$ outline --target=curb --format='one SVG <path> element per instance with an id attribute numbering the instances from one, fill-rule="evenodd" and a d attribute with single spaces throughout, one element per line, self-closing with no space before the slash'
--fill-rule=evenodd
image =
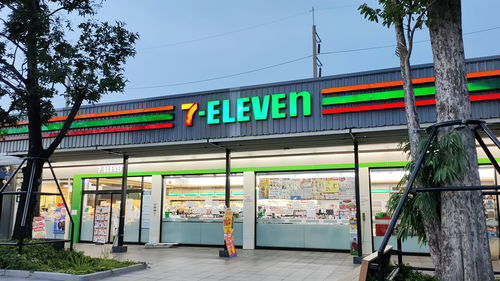
<path id="1" fill-rule="evenodd" d="M 126 267 L 118 268 L 104 271 L 81 275 L 76 275 L 64 273 L 50 272 L 31 271 L 21 270 L 8 270 L 0 269 L 0 276 L 13 277 L 24 278 L 28 280 L 40 280 L 38 279 L 57 281 L 84 281 L 99 280 L 103 278 L 122 275 L 128 273 L 146 269 L 148 267 L 146 263 L 139 264 L 133 265 Z"/>

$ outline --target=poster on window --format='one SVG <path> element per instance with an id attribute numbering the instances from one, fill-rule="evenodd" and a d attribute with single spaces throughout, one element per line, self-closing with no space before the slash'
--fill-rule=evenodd
<path id="1" fill-rule="evenodd" d="M 96 209 L 95 218 L 93 238 L 93 242 L 101 244 L 103 244 L 107 243 L 108 239 L 109 226 L 110 212 L 110 207 L 108 206 L 98 206 Z"/>
<path id="2" fill-rule="evenodd" d="M 65 233 L 66 215 L 66 210 L 64 207 L 60 207 L 56 209 L 54 215 L 54 229 L 53 233 L 56 234 L 63 234 Z"/>
<path id="3" fill-rule="evenodd" d="M 35 217 L 33 218 L 32 231 L 32 238 L 39 239 L 47 238 L 46 237 L 46 229 L 45 218 L 43 217 Z"/>

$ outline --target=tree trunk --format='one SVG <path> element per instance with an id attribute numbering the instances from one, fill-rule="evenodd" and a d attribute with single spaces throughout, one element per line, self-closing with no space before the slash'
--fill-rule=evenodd
<path id="1" fill-rule="evenodd" d="M 412 80 L 411 67 L 410 60 L 411 54 L 408 49 L 412 43 L 411 41 L 406 44 L 403 25 L 402 22 L 395 22 L 395 29 L 397 45 L 397 53 L 400 59 L 400 66 L 404 92 L 405 109 L 408 133 L 408 139 L 410 147 L 410 155 L 411 161 L 415 162 L 418 156 L 418 151 L 420 140 L 420 126 L 418 112 L 417 112 L 413 85 Z M 439 257 L 440 252 L 439 243 L 439 222 L 435 222 L 429 216 L 423 216 L 423 222 L 426 234 L 427 241 L 433 262 L 438 271 L 440 262 Z M 418 187 L 422 185 L 415 181 L 414 187 Z M 422 214 L 430 211 L 428 210 L 422 210 Z"/>
<path id="2" fill-rule="evenodd" d="M 460 281 L 465 280 L 477 281 L 494 280 L 486 228 L 482 196 L 480 191 L 470 191 L 464 192 L 441 192 L 441 224 L 440 251 L 438 259 L 441 261 L 437 272 L 440 280 Z M 435 2 L 429 11 L 429 25 L 435 70 L 436 101 L 437 117 L 438 122 L 461 119 L 470 119 L 472 115 L 468 92 L 466 86 L 466 75 L 461 23 L 461 4 L 459 0 L 443 0 Z M 480 185 L 474 136 L 472 128 L 465 127 L 456 129 L 463 141 L 468 159 L 466 166 L 467 170 L 462 179 L 451 184 L 457 186 Z M 441 131 L 440 136 L 445 132 Z"/>
<path id="3" fill-rule="evenodd" d="M 32 233 L 31 229 L 33 218 L 38 212 L 36 207 L 39 197 L 37 193 L 40 189 L 45 155 L 43 147 L 42 130 L 42 124 L 41 99 L 39 95 L 38 62 L 38 41 L 40 25 L 39 14 L 39 5 L 38 0 L 30 0 L 25 2 L 25 8 L 30 11 L 29 15 L 30 27 L 28 33 L 26 42 L 27 80 L 26 86 L 28 94 L 27 101 L 27 107 L 29 134 L 29 144 L 27 157 L 31 158 L 27 161 L 27 165 L 23 170 L 23 182 L 21 187 L 21 191 L 28 191 L 30 180 L 32 177 L 32 191 L 28 205 L 28 209 L 25 226 L 20 225 L 23 217 L 25 202 L 27 194 L 21 194 L 17 212 L 13 235 L 13 239 L 18 239 L 31 238 Z M 31 174 L 34 170 L 34 175 Z"/>
<path id="4" fill-rule="evenodd" d="M 404 93 L 405 108 L 408 132 L 411 159 L 414 161 L 417 156 L 420 139 L 419 131 L 420 127 L 419 119 L 416 107 L 413 83 L 412 82 L 410 59 L 411 54 L 409 53 L 404 34 L 403 26 L 401 22 L 396 22 L 395 26 L 397 45 L 397 53 L 400 59 L 400 66 L 403 85 Z M 408 43 L 412 45 L 412 42 Z"/>

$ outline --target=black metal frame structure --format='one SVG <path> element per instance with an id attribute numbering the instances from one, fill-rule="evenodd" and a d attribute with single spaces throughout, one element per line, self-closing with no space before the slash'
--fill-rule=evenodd
<path id="1" fill-rule="evenodd" d="M 439 187 L 434 187 L 412 188 L 426 155 L 433 140 L 437 135 L 438 129 L 452 126 L 457 127 L 461 127 L 470 125 L 475 126 L 474 130 L 475 138 L 484 151 L 498 173 L 500 173 L 500 166 L 489 150 L 479 134 L 478 129 L 481 129 L 493 142 L 500 150 L 500 142 L 493 133 L 487 126 L 485 122 L 480 120 L 454 120 L 435 124 L 427 128 L 429 135 L 427 139 L 423 150 L 418 157 L 416 163 L 415 167 L 411 173 L 407 184 L 404 190 L 401 198 L 397 206 L 388 228 L 385 234 L 382 242 L 377 252 L 378 253 L 377 264 L 374 268 L 378 269 L 378 280 L 383 281 L 385 277 L 384 269 L 390 261 L 391 252 L 396 252 L 398 255 L 398 262 L 400 266 L 402 262 L 400 247 L 402 246 L 398 240 L 398 250 L 394 250 L 384 255 L 384 251 L 395 228 L 405 202 L 408 197 L 409 193 L 440 191 L 461 191 L 484 190 L 495 190 L 495 192 L 488 192 L 487 194 L 499 195 L 500 185 L 490 186 L 461 186 Z"/>
<path id="2" fill-rule="evenodd" d="M 0 189 L 0 195 L 17 195 L 26 194 L 25 202 L 23 211 L 23 215 L 21 219 L 21 225 L 22 227 L 26 226 L 27 217 L 32 195 L 61 196 L 67 215 L 70 219 L 71 228 L 70 239 L 53 239 L 41 240 L 37 242 L 31 242 L 25 243 L 23 239 L 19 239 L 17 243 L 11 242 L 0 242 L 0 246 L 17 246 L 20 254 L 22 254 L 23 246 L 41 244 L 53 244 L 63 242 L 70 242 L 70 250 L 73 250 L 74 227 L 75 225 L 69 208 L 67 204 L 52 166 L 49 159 L 36 157 L 25 157 L 14 172 Z M 37 161 L 45 161 L 48 165 L 59 192 L 57 193 L 37 192 L 33 192 L 32 188 L 33 188 L 35 169 Z M 32 160 L 33 162 L 27 191 L 5 191 L 17 174 L 28 160 Z"/>

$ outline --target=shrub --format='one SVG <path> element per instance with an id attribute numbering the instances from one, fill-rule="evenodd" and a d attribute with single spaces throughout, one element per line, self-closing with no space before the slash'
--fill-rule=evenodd
<path id="1" fill-rule="evenodd" d="M 85 274 L 108 270 L 138 264 L 138 262 L 128 261 L 120 261 L 104 258 L 94 258 L 87 256 L 82 252 L 77 251 L 63 250 L 57 251 L 50 245 L 44 244 L 42 245 L 33 245 L 23 246 L 23 254 L 18 254 L 18 248 L 11 246 L 0 246 L 0 269 L 28 270 L 33 271 L 57 272 L 73 274 Z"/>

